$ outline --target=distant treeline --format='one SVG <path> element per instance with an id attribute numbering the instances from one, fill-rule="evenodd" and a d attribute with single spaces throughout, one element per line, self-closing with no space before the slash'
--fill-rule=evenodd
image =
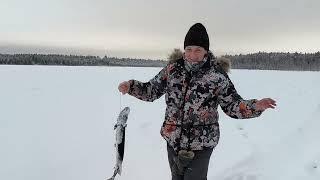
<path id="1" fill-rule="evenodd" d="M 27 54 L 0 54 L 0 64 L 29 65 L 52 65 L 75 66 L 119 66 L 142 67 L 161 67 L 165 66 L 169 62 L 166 60 L 154 60 L 138 59 L 126 58 L 108 57 L 106 56 L 102 58 L 98 56 L 87 56 L 65 55 L 57 55 Z M 250 69 L 273 70 L 285 70 L 308 71 L 320 71 L 320 52 L 312 53 L 272 53 L 260 52 L 258 53 L 242 55 L 223 55 L 231 60 L 232 68 L 235 69 Z"/>
<path id="2" fill-rule="evenodd" d="M 312 53 L 272 53 L 260 52 L 258 53 L 242 55 L 237 55 L 231 56 L 227 55 L 223 56 L 231 59 L 232 68 L 237 69 L 250 69 L 273 70 L 285 70 L 308 71 L 320 71 L 320 52 Z"/>
<path id="3" fill-rule="evenodd" d="M 105 57 L 101 58 L 98 56 L 88 56 L 66 55 L 60 55 L 52 54 L 48 55 L 38 54 L 13 54 L 15 55 L 7 54 L 0 54 L 0 64 L 19 65 L 51 65 L 74 66 L 121 66 L 144 67 L 163 67 L 168 61 L 158 60 L 134 59 L 129 58 Z"/>

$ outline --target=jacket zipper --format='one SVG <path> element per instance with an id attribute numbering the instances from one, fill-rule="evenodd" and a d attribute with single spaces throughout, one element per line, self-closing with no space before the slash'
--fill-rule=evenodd
<path id="1" fill-rule="evenodd" d="M 187 94 L 187 90 L 188 91 L 191 79 L 190 75 L 188 72 L 186 78 L 185 82 L 186 84 L 185 93 L 183 95 L 183 102 L 181 108 L 182 117 L 181 122 L 181 128 L 180 135 L 178 143 L 179 143 L 178 147 L 178 151 L 182 150 L 181 149 L 181 146 L 182 132 L 184 128 L 184 123 L 183 125 L 184 119 L 184 114 L 185 114 L 184 110 L 186 99 L 185 99 Z M 190 130 L 188 133 L 188 150 L 190 147 L 189 142 L 190 136 L 189 138 L 190 134 Z"/>

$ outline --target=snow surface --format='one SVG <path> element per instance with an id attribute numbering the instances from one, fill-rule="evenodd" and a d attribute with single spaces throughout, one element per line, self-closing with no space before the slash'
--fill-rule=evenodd
<path id="1" fill-rule="evenodd" d="M 115 162 L 114 135 L 113 127 L 121 107 L 129 106 L 131 110 L 129 116 L 126 134 L 126 145 L 122 176 L 115 178 L 120 180 L 147 179 L 159 180 L 170 179 L 170 173 L 167 160 L 166 145 L 159 133 L 163 121 L 165 108 L 164 96 L 152 103 L 141 101 L 127 95 L 123 96 L 118 92 L 117 87 L 120 82 L 130 79 L 146 81 L 154 76 L 161 68 L 98 67 L 17 66 L 1 65 L 0 71 L 0 180 L 101 180 L 112 175 Z M 221 140 L 211 157 L 208 176 L 208 180 L 302 180 L 320 180 L 320 172 L 320 72 L 257 71 L 253 70 L 232 70 L 230 76 L 240 95 L 245 99 L 270 97 L 276 100 L 278 105 L 275 110 L 268 110 L 258 118 L 247 120 L 237 120 L 229 118 L 220 109 Z"/>

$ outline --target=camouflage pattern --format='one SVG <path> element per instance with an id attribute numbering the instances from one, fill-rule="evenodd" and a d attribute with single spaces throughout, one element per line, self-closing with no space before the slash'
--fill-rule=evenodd
<path id="1" fill-rule="evenodd" d="M 256 111 L 254 105 L 257 100 L 253 99 L 249 100 L 244 100 L 237 92 L 233 84 L 226 73 L 217 63 L 213 56 L 210 57 L 201 69 L 196 72 L 188 72 L 184 66 L 184 59 L 182 58 L 174 62 L 171 62 L 165 67 L 153 78 L 149 81 L 144 83 L 136 80 L 130 80 L 130 87 L 129 94 L 144 101 L 153 101 L 165 94 L 166 106 L 165 119 L 160 132 L 163 137 L 168 143 L 172 147 L 177 151 L 181 149 L 196 150 L 202 150 L 205 148 L 213 148 L 218 144 L 220 133 L 218 120 L 219 118 L 217 109 L 219 105 L 228 116 L 238 119 L 245 119 L 257 117 L 261 115 L 262 111 Z"/>

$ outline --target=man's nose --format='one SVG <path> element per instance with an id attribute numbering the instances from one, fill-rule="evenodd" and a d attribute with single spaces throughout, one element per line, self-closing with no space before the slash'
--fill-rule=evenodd
<path id="1" fill-rule="evenodd" d="M 194 52 L 191 52 L 190 54 L 190 58 L 193 60 L 197 59 L 196 58 L 196 56 Z"/>

